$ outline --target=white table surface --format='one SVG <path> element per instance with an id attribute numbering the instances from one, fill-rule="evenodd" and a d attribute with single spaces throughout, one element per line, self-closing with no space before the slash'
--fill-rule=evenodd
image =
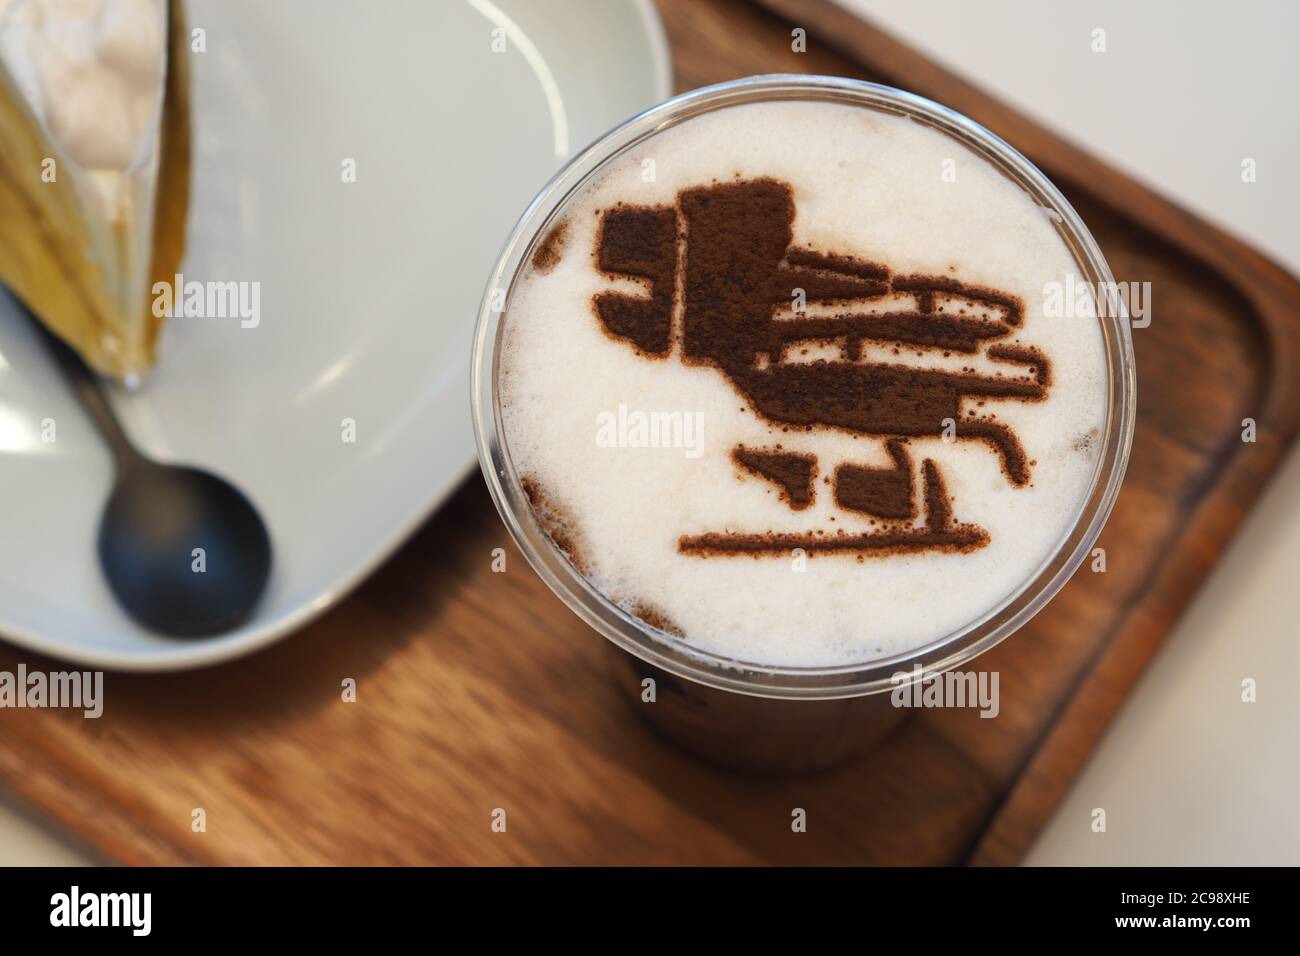
<path id="1" fill-rule="evenodd" d="M 840 0 L 1029 114 L 1300 272 L 1300 193 L 1293 170 L 1300 168 L 1300 112 L 1294 39 L 1300 32 L 1300 5 L 1278 0 L 1241 0 L 1229 6 L 1193 0 L 1079 0 L 1045 3 L 1035 0 Z M 1300 563 L 1300 456 L 1294 453 L 1182 622 L 1163 648 L 1027 859 L 1032 864 L 1300 863 L 1300 831 L 1293 808 L 1300 796 L 1300 693 L 1300 588 L 1293 582 Z M 90 856 L 19 809 L 0 803 L 0 865 L 90 862 Z M 1258 681 L 1259 703 L 1240 703 L 1242 678 Z M 1244 157 L 1256 159 L 1259 180 L 1247 186 L 1239 178 Z M 1092 810 L 1107 811 L 1107 833 L 1091 832 Z M 1107 52 L 1091 53 L 1092 30 L 1105 29 Z"/>

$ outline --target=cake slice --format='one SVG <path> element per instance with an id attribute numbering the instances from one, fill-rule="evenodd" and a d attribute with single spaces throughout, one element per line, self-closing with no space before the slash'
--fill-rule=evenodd
<path id="1" fill-rule="evenodd" d="M 183 251 L 189 175 L 189 117 L 186 38 L 178 0 L 0 0 L 0 276 L 0 280 L 44 323 L 102 373 L 133 384 L 154 364 L 156 340 L 165 317 L 154 314 L 152 284 L 173 279 Z"/>

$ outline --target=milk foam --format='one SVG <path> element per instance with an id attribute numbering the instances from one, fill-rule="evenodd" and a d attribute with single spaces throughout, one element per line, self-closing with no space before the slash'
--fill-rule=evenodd
<path id="1" fill-rule="evenodd" d="M 1044 285 L 1083 277 L 1046 211 L 986 162 L 946 135 L 905 118 L 847 105 L 786 101 L 729 107 L 673 126 L 613 161 L 564 211 L 564 245 L 543 270 L 527 266 L 511 292 L 504 320 L 500 389 L 504 438 L 517 471 L 542 493 L 592 583 L 618 604 L 677 631 L 689 644 L 719 655 L 775 666 L 855 664 L 918 648 L 980 618 L 1024 584 L 1072 527 L 1088 492 L 1099 457 L 1108 382 L 1102 334 L 1097 319 L 1045 317 Z M 1030 485 L 1015 487 L 987 442 L 920 437 L 907 442 L 918 489 L 922 458 L 932 458 L 942 471 L 957 519 L 986 529 L 988 545 L 967 553 L 819 554 L 801 561 L 791 556 L 692 556 L 678 550 L 680 537 L 720 531 L 795 533 L 815 528 L 858 534 L 878 530 L 868 515 L 837 507 L 825 477 L 842 461 L 881 469 L 892 465 L 883 438 L 823 429 L 790 431 L 759 417 L 718 368 L 683 364 L 679 347 L 667 359 L 651 360 L 604 331 L 593 308 L 593 295 L 614 290 L 645 294 L 636 281 L 603 275 L 594 262 L 601 212 L 618 204 L 673 204 L 679 189 L 766 176 L 792 184 L 795 202 L 794 243 L 887 265 L 895 274 L 930 273 L 1011 293 L 1024 303 L 1024 326 L 1001 341 L 1039 348 L 1051 359 L 1052 384 L 1043 401 L 990 400 L 983 409 L 1014 429 L 1033 467 Z M 730 455 L 736 445 L 816 454 L 819 466 L 815 502 L 804 511 L 789 509 L 772 484 L 742 472 Z M 671 447 L 613 447 L 597 438 L 600 423 L 636 412 L 699 415 L 702 455 Z M 987 358 L 866 343 L 863 360 L 931 368 L 996 368 Z M 826 357 L 811 343 L 805 360 Z"/>

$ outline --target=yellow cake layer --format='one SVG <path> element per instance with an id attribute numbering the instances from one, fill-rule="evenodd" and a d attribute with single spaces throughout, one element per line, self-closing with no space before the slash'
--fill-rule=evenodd
<path id="1" fill-rule="evenodd" d="M 165 319 L 153 316 L 151 287 L 155 281 L 169 281 L 178 270 L 184 247 L 190 165 L 190 108 L 188 86 L 188 41 L 179 0 L 168 0 L 168 49 L 158 150 L 159 158 L 153 213 L 109 223 L 91 207 L 78 180 L 79 168 L 52 142 L 5 69 L 0 67 L 0 190 L 0 281 L 49 327 L 100 372 L 122 380 L 137 378 L 154 365 L 156 341 Z M 148 276 L 132 263 L 138 238 L 129 233 L 134 229 L 152 229 Z M 147 184 L 131 183 L 132 190 L 147 198 Z M 46 173 L 49 158 L 55 160 L 53 181 Z"/>

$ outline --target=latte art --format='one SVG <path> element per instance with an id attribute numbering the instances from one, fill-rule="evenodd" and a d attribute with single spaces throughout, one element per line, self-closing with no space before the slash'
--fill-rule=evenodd
<path id="1" fill-rule="evenodd" d="M 734 106 L 683 121 L 617 157 L 569 201 L 512 287 L 504 316 L 499 385 L 504 438 L 536 517 L 579 571 L 606 596 L 649 623 L 706 651 L 747 661 L 786 666 L 860 663 L 915 649 L 982 617 L 1026 582 L 1071 530 L 1091 489 L 1106 412 L 1108 372 L 1099 322 L 1046 317 L 1042 303 L 1045 284 L 1079 279 L 1079 267 L 1048 216 L 1018 185 L 955 140 L 918 122 L 859 106 L 787 100 Z M 699 414 L 705 439 L 698 456 L 593 441 L 593 422 L 620 407 Z"/>

